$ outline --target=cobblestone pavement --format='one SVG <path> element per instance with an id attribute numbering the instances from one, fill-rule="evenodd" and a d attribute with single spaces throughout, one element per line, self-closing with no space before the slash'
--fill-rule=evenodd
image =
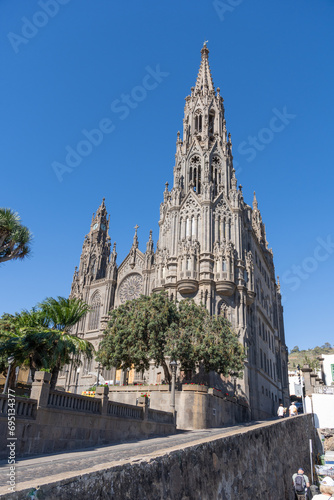
<path id="1" fill-rule="evenodd" d="M 177 434 L 109 445 L 96 448 L 85 449 L 49 455 L 38 456 L 21 459 L 16 463 L 16 477 L 17 491 L 20 487 L 34 487 L 62 477 L 72 477 L 90 469 L 99 470 L 117 465 L 126 461 L 139 461 L 152 454 L 163 454 L 176 447 L 184 447 L 193 445 L 203 440 L 210 440 L 253 427 L 261 422 L 253 422 L 231 427 L 191 431 L 179 431 Z M 0 463 L 0 494 L 7 493 L 8 465 L 3 459 Z"/>

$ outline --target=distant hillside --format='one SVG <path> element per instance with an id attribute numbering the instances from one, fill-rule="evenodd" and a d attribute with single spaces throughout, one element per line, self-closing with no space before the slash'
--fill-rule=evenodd
<path id="1" fill-rule="evenodd" d="M 317 346 L 313 348 L 306 350 L 299 350 L 298 346 L 295 346 L 290 352 L 288 357 L 289 359 L 289 369 L 292 370 L 296 368 L 298 364 L 302 367 L 306 362 L 306 358 L 311 363 L 311 368 L 316 369 L 318 368 L 319 362 L 316 358 L 320 355 L 327 354 L 334 354 L 334 347 L 332 347 L 330 343 L 326 342 L 322 347 Z"/>

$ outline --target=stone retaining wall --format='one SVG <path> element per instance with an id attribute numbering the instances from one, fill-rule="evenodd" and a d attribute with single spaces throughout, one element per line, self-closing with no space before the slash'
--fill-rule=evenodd
<path id="1" fill-rule="evenodd" d="M 177 390 L 175 394 L 175 404 L 177 415 L 177 429 L 187 430 L 213 428 L 232 425 L 239 423 L 248 422 L 250 419 L 250 411 L 248 406 L 242 399 L 227 395 L 213 388 L 209 389 L 205 386 L 194 384 L 182 385 L 182 390 Z M 109 400 L 135 405 L 142 392 L 150 395 L 150 408 L 166 412 L 171 411 L 171 393 L 168 385 L 162 385 L 158 386 L 134 386 L 110 387 Z"/>
<path id="2" fill-rule="evenodd" d="M 0 394 L 0 459 L 8 457 L 7 438 L 16 437 L 16 456 L 19 457 L 36 454 L 50 453 L 83 448 L 150 436 L 172 434 L 176 432 L 173 413 L 150 409 L 146 406 L 129 405 L 108 400 L 108 388 L 99 387 L 95 398 L 68 393 L 50 390 L 49 382 L 51 375 L 45 372 L 36 372 L 32 390 L 32 399 L 11 397 L 11 410 L 8 409 L 8 397 Z M 8 413 L 15 415 L 15 429 L 13 434 L 8 434 Z"/>
<path id="3" fill-rule="evenodd" d="M 138 463 L 129 463 L 90 473 L 82 473 L 72 478 L 42 486 L 37 497 L 41 500 L 77 500 L 87 498 L 98 500 L 243 500 L 294 500 L 291 485 L 291 476 L 303 464 L 306 474 L 310 476 L 309 439 L 313 439 L 313 449 L 317 450 L 317 441 L 311 415 L 301 416 L 260 424 L 254 428 L 223 437 L 167 452 L 162 452 Z M 27 490 L 3 496 L 3 499 L 20 500 L 26 498 Z"/>

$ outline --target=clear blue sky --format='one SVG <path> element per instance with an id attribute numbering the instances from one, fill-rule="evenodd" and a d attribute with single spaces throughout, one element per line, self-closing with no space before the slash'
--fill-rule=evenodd
<path id="1" fill-rule="evenodd" d="M 111 219 L 110 239 L 117 242 L 119 264 L 130 250 L 136 223 L 140 226 L 138 233 L 140 248 L 144 251 L 150 228 L 157 242 L 159 209 L 165 182 L 172 183 L 176 134 L 182 127 L 184 101 L 196 79 L 203 41 L 208 40 L 210 64 L 215 85 L 220 86 L 225 102 L 227 126 L 232 135 L 238 182 L 242 184 L 246 202 L 250 203 L 255 189 L 266 228 L 269 244 L 274 250 L 276 272 L 280 277 L 284 301 L 286 340 L 289 347 L 307 348 L 333 341 L 334 241 L 332 196 L 333 178 L 334 4 L 332 0 L 282 0 L 273 3 L 266 0 L 177 1 L 164 2 L 51 0 L 3 0 L 0 5 L 1 67 L 1 205 L 17 210 L 34 235 L 31 258 L 20 262 L 9 262 L 0 266 L 0 312 L 12 312 L 31 307 L 48 296 L 69 295 L 74 267 L 78 265 L 84 236 L 88 232 L 92 215 L 104 196 Z M 52 166 L 57 162 L 66 166 L 67 147 L 75 149 L 84 138 L 84 133 L 102 125 L 106 131 L 94 139 L 96 144 L 88 150 L 81 144 L 84 156 L 76 167 L 57 176 Z M 163 74 L 156 81 L 146 76 L 158 67 Z M 120 102 L 127 93 L 137 98 L 120 108 Z M 151 88 L 144 92 L 139 88 L 145 82 Z M 280 122 L 273 120 L 279 113 L 286 117 Z"/>

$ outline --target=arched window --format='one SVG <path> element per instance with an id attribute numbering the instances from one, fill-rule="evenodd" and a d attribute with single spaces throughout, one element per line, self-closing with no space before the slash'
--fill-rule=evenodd
<path id="1" fill-rule="evenodd" d="M 83 363 L 83 373 L 84 375 L 88 375 L 92 370 L 92 360 L 90 360 L 86 358 L 84 358 Z"/>
<path id="2" fill-rule="evenodd" d="M 223 301 L 219 308 L 219 313 L 217 313 L 226 319 L 228 319 L 228 307 L 226 303 L 224 302 Z"/>
<path id="3" fill-rule="evenodd" d="M 227 264 L 225 258 L 222 262 L 222 270 L 223 272 L 227 271 Z"/>
<path id="4" fill-rule="evenodd" d="M 89 324 L 88 329 L 91 330 L 95 330 L 99 328 L 100 314 L 101 302 L 101 298 L 99 292 L 98 292 L 93 295 L 91 302 L 91 309 L 89 315 Z"/>
<path id="5" fill-rule="evenodd" d="M 218 172 L 216 167 L 214 170 L 212 166 L 212 168 L 211 177 L 214 184 L 214 196 L 216 196 L 218 192 Z"/>
<path id="6" fill-rule="evenodd" d="M 199 112 L 195 117 L 195 131 L 197 132 L 201 132 L 202 130 L 202 116 Z"/>

